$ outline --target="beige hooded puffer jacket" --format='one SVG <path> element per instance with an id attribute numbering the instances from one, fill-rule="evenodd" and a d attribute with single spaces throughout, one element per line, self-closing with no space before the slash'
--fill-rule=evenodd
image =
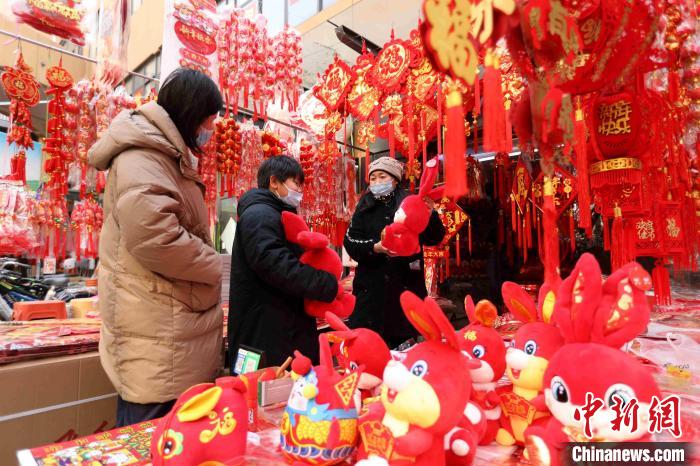
<path id="1" fill-rule="evenodd" d="M 153 101 L 137 110 L 123 112 L 115 118 L 108 130 L 89 152 L 89 163 L 100 170 L 109 170 L 104 201 L 104 223 L 100 244 L 99 303 L 102 320 L 100 354 L 103 367 L 122 398 L 135 403 L 159 403 L 175 399 L 193 384 L 212 381 L 221 367 L 223 316 L 219 305 L 222 274 L 221 261 L 210 240 L 203 188 L 182 137 L 165 110 Z"/>

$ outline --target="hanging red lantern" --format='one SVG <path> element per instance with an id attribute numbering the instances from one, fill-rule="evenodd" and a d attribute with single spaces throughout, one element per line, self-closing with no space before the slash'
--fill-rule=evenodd
<path id="1" fill-rule="evenodd" d="M 218 171 L 221 175 L 221 195 L 222 197 L 227 193 L 229 197 L 234 196 L 234 180 L 240 167 L 241 161 L 241 137 L 238 124 L 234 118 L 225 117 L 220 119 L 216 122 L 216 134 Z"/>
<path id="2" fill-rule="evenodd" d="M 262 131 L 260 136 L 261 138 L 262 148 L 264 157 L 267 158 L 276 156 L 283 155 L 286 149 L 286 148 L 283 142 L 281 142 L 279 135 L 271 131 Z"/>

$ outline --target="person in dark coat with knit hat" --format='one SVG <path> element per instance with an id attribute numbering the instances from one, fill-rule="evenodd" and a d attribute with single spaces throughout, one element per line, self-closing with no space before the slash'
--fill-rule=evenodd
<path id="1" fill-rule="evenodd" d="M 379 333 L 393 349 L 405 341 L 416 336 L 415 330 L 405 317 L 400 305 L 400 294 L 407 290 L 422 298 L 427 295 L 424 277 L 422 252 L 410 257 L 397 257 L 381 245 L 381 231 L 393 221 L 394 215 L 401 203 L 410 193 L 399 187 L 404 167 L 398 160 L 388 157 L 382 157 L 369 164 L 369 187 L 359 202 L 344 239 L 344 246 L 350 257 L 358 263 L 353 284 L 353 293 L 357 299 L 354 313 L 350 316 L 349 326 L 353 328 L 369 328 Z M 433 209 L 428 227 L 420 236 L 421 247 L 438 245 L 445 236 L 445 229 L 437 213 Z M 424 199 L 431 210 L 434 206 L 432 200 Z"/>

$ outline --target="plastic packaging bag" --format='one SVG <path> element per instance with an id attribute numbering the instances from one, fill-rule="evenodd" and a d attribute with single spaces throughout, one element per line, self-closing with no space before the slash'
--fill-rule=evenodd
<path id="1" fill-rule="evenodd" d="M 130 21 L 131 13 L 129 0 L 101 0 L 100 5 L 97 54 L 98 62 L 97 75 L 100 81 L 111 87 L 119 84 L 126 74 L 127 68 L 127 53 L 130 29 Z"/>
<path id="2" fill-rule="evenodd" d="M 652 362 L 662 368 L 667 374 L 695 383 L 700 382 L 700 345 L 689 335 L 674 333 L 667 333 L 666 340 L 655 340 L 643 338 L 637 338 L 630 346 L 630 351 L 635 354 Z"/>
<path id="3" fill-rule="evenodd" d="M 85 32 L 82 22 L 87 12 L 79 3 L 66 0 L 15 0 L 12 4 L 12 11 L 19 22 L 27 24 L 37 30 L 63 38 L 81 46 L 85 46 Z"/>

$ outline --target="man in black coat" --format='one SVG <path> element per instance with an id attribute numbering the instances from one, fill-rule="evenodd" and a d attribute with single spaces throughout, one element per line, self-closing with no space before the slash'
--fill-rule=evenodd
<path id="1" fill-rule="evenodd" d="M 228 327 L 229 349 L 233 364 L 241 344 L 264 351 L 268 365 L 280 365 L 297 349 L 314 361 L 318 361 L 318 336 L 316 319 L 304 313 L 304 298 L 331 303 L 338 293 L 338 282 L 333 275 L 301 263 L 299 258 L 303 252 L 298 246 L 286 241 L 280 215 L 285 211 L 295 212 L 301 201 L 301 191 L 304 178 L 302 167 L 293 159 L 284 155 L 267 159 L 258 170 L 258 188 L 244 194 L 238 202 L 238 219 L 231 261 L 230 305 Z"/>
<path id="2" fill-rule="evenodd" d="M 395 257 L 381 245 L 381 234 L 383 229 L 393 222 L 394 216 L 401 203 L 410 193 L 397 186 L 402 176 L 403 166 L 399 161 L 388 157 L 380 157 L 369 166 L 370 185 L 369 190 L 360 200 L 344 240 L 344 246 L 349 255 L 358 263 L 353 284 L 353 293 L 357 298 L 355 309 L 349 320 L 349 326 L 353 328 L 363 327 L 372 329 L 381 335 L 392 348 L 415 336 L 416 331 L 404 315 L 399 298 L 404 291 L 409 290 L 422 298 L 427 296 L 422 253 L 409 257 Z M 433 209 L 427 229 L 419 237 L 421 246 L 433 246 L 439 244 L 445 236 L 445 229 L 437 213 Z M 431 207 L 433 202 L 425 200 Z"/>

